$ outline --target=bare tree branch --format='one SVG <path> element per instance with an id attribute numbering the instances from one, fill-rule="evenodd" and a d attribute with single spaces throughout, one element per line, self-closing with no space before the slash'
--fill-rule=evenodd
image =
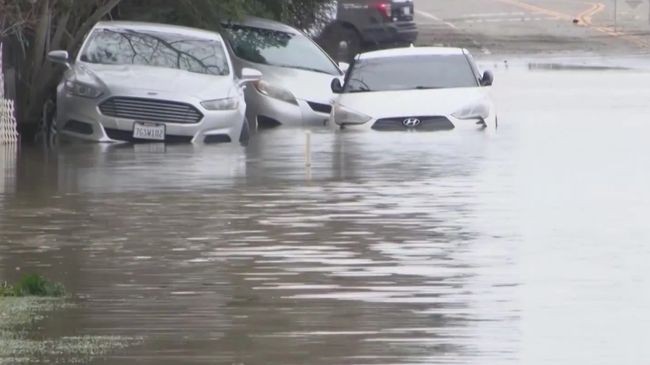
<path id="1" fill-rule="evenodd" d="M 77 30 L 75 36 L 69 45 L 68 49 L 71 50 L 71 48 L 77 47 L 81 42 L 84 37 L 92 28 L 95 24 L 103 18 L 119 4 L 122 0 L 109 0 L 105 5 L 98 7 L 96 11 L 90 16 L 86 20 Z"/>

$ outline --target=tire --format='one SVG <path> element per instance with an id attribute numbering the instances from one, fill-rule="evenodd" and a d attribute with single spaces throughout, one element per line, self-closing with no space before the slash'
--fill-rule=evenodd
<path id="1" fill-rule="evenodd" d="M 249 142 L 250 138 L 250 128 L 249 124 L 248 119 L 244 119 L 242 130 L 240 136 L 240 143 L 242 144 L 246 144 Z"/>
<path id="2" fill-rule="evenodd" d="M 350 63 L 354 58 L 362 49 L 362 40 L 358 32 L 354 28 L 340 24 L 332 26 L 327 32 L 325 39 L 325 49 L 333 59 L 339 62 L 346 62 Z M 341 54 L 340 49 L 340 44 L 347 41 L 348 47 L 346 54 Z"/>
<path id="3" fill-rule="evenodd" d="M 53 145 L 56 138 L 56 127 L 57 109 L 56 102 L 50 99 L 44 103 L 40 126 L 35 138 L 49 146 Z"/>
<path id="4" fill-rule="evenodd" d="M 52 118 L 47 135 L 47 139 L 50 146 L 54 146 L 57 143 L 58 139 L 57 119 L 56 115 Z"/>

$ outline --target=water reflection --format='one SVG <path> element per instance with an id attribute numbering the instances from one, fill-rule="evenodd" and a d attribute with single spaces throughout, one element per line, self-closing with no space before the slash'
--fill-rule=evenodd
<path id="1" fill-rule="evenodd" d="M 144 336 L 155 340 L 129 352 L 129 356 L 155 363 L 174 363 L 178 357 L 224 359 L 248 363 L 329 363 L 342 359 L 373 362 L 388 361 L 432 362 L 445 360 L 430 354 L 454 353 L 465 358 L 514 351 L 510 325 L 492 329 L 510 340 L 480 348 L 473 340 L 486 330 L 484 324 L 517 315 L 511 298 L 514 284 L 508 276 L 508 248 L 475 228 L 480 191 L 487 192 L 474 180 L 483 173 L 489 140 L 480 134 L 378 134 L 374 135 L 314 132 L 312 180 L 305 182 L 303 131 L 287 129 L 264 132 L 245 151 L 240 147 L 146 146 L 63 145 L 45 162 L 35 150 L 27 160 L 50 165 L 38 181 L 21 174 L 23 188 L 30 186 L 36 190 L 49 180 L 49 197 L 33 200 L 16 194 L 0 228 L 4 246 L 0 266 L 7 268 L 11 262 L 20 262 L 24 269 L 40 269 L 61 280 L 79 297 L 80 308 L 66 315 L 65 329 L 55 324 L 48 331 L 65 334 L 68 330 L 83 329 L 97 335 Z M 157 356 L 160 346 L 173 350 L 175 355 Z M 332 358 L 329 348 L 337 348 L 340 354 Z M 434 137 L 434 145 L 421 150 Z M 259 350 L 249 351 L 253 343 Z"/>
<path id="2" fill-rule="evenodd" d="M 0 202 L 1 200 L 2 194 L 11 193 L 15 189 L 16 167 L 18 147 L 16 144 L 10 144 L 6 145 L 0 144 Z"/>
<path id="3" fill-rule="evenodd" d="M 145 342 L 96 363 L 355 364 L 612 363 L 627 345 L 635 346 L 643 340 L 642 329 L 648 324 L 644 245 L 648 176 L 641 167 L 647 165 L 646 123 L 634 116 L 646 109 L 648 74 L 628 72 L 526 72 L 514 69 L 498 74 L 501 129 L 495 137 L 476 133 L 359 133 L 314 131 L 311 180 L 304 166 L 304 131 L 288 129 L 263 131 L 246 146 L 133 146 L 61 145 L 55 153 L 28 149 L 18 157 L 16 192 L 5 194 L 0 219 L 0 273 L 10 279 L 17 278 L 16 265 L 27 271 L 36 270 L 65 283 L 79 306 L 43 324 L 40 336 L 80 334 L 144 337 Z M 617 324 L 614 304 L 628 309 L 628 322 Z M 620 86 L 604 91 L 595 86 L 603 83 Z"/>
<path id="4" fill-rule="evenodd" d="M 58 168 L 58 182 L 60 190 L 71 192 L 89 192 L 114 193 L 132 191 L 147 191 L 154 192 L 171 189 L 186 189 L 206 187 L 232 186 L 237 184 L 237 179 L 245 176 L 246 159 L 240 146 L 169 145 L 147 144 L 142 145 L 116 144 L 93 145 L 89 144 L 63 144 L 56 152 Z"/>

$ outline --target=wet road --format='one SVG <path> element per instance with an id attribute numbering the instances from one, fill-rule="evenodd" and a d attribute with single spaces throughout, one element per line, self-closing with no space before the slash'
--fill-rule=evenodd
<path id="1" fill-rule="evenodd" d="M 573 0 L 468 0 L 446 1 L 415 0 L 417 21 L 420 30 L 419 45 L 450 45 L 468 48 L 476 55 L 493 55 L 500 57 L 515 55 L 538 56 L 559 55 L 584 56 L 599 55 L 618 56 L 622 54 L 648 54 L 650 50 L 650 0 L 607 0 L 595 1 Z"/>
<path id="2" fill-rule="evenodd" d="M 500 108 L 501 130 L 493 137 L 479 132 L 401 133 L 313 131 L 313 167 L 304 168 L 303 130 L 270 130 L 257 135 L 249 146 L 128 146 L 63 145 L 52 151 L 26 147 L 19 151 L 0 148 L 0 277 L 12 280 L 35 270 L 65 284 L 77 305 L 46 318 L 32 334 L 36 339 L 69 336 L 122 336 L 143 338 L 142 343 L 97 360 L 96 364 L 608 364 L 637 364 L 650 357 L 647 341 L 650 322 L 649 238 L 650 187 L 647 109 L 650 75 L 647 71 L 597 70 L 559 70 L 554 66 L 512 61 L 507 71 L 502 64 L 487 64 L 496 71 L 495 97 Z"/>

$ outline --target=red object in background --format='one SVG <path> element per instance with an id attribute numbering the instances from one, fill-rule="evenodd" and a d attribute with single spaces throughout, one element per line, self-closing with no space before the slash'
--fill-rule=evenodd
<path id="1" fill-rule="evenodd" d="M 375 8 L 388 20 L 392 20 L 392 7 L 390 2 L 383 1 L 375 4 Z"/>

